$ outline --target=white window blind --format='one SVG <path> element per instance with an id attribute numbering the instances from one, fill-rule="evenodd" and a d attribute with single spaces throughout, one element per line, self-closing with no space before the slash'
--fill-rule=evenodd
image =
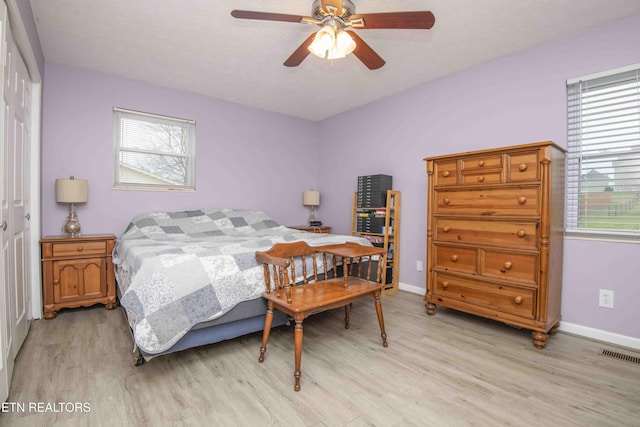
<path id="1" fill-rule="evenodd" d="M 115 107 L 113 111 L 114 171 L 114 188 L 168 190 L 195 190 L 195 121 L 180 119 L 122 109 Z"/>
<path id="2" fill-rule="evenodd" d="M 567 173 L 567 233 L 578 233 L 605 236 L 640 238 L 640 65 L 623 70 L 617 70 L 605 75 L 599 75 L 568 82 L 567 90 L 568 100 L 568 150 Z"/>

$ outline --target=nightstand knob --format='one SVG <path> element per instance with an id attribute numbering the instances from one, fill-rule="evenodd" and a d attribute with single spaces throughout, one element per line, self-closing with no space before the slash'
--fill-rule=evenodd
<path id="1" fill-rule="evenodd" d="M 449 177 L 450 173 L 450 171 L 443 171 L 442 175 L 444 176 L 442 177 Z"/>
<path id="2" fill-rule="evenodd" d="M 507 270 L 510 270 L 512 267 L 512 262 L 508 261 L 507 260 L 504 264 L 504 268 Z"/>
<path id="3" fill-rule="evenodd" d="M 485 162 L 483 160 L 479 160 L 481 161 L 478 161 L 478 166 L 482 167 L 483 165 L 484 167 Z"/>
<path id="4" fill-rule="evenodd" d="M 78 246 L 77 249 L 78 252 L 82 252 L 84 250 L 83 246 Z"/>
<path id="5" fill-rule="evenodd" d="M 517 231 L 517 236 L 521 238 L 522 238 L 526 236 L 526 233 L 524 229 L 521 229 Z"/>
<path id="6" fill-rule="evenodd" d="M 478 182 L 483 182 L 485 178 L 483 177 L 485 176 L 478 176 L 478 179 L 477 177 Z"/>
<path id="7" fill-rule="evenodd" d="M 526 197 L 522 196 L 518 198 L 518 203 L 522 205 L 526 203 L 527 199 Z"/>
<path id="8" fill-rule="evenodd" d="M 523 300 L 522 296 L 517 296 L 514 298 L 514 302 L 517 304 L 521 304 L 523 301 Z"/>
<path id="9" fill-rule="evenodd" d="M 459 258 L 458 255 L 452 255 L 450 258 L 452 262 L 457 262 Z"/>
<path id="10" fill-rule="evenodd" d="M 518 166 L 519 171 L 523 172 L 527 170 L 528 166 L 526 165 L 528 164 L 522 163 Z"/>
<path id="11" fill-rule="evenodd" d="M 444 198 L 443 200 L 443 204 L 448 205 L 450 203 L 450 199 L 448 198 Z"/>
<path id="12" fill-rule="evenodd" d="M 449 282 L 448 281 L 444 281 L 443 283 L 442 281 L 442 285 L 443 289 L 445 289 L 449 286 Z"/>
<path id="13" fill-rule="evenodd" d="M 443 226 L 443 232 L 447 233 L 448 232 L 450 231 L 450 227 L 449 226 L 445 226 L 444 228 Z"/>

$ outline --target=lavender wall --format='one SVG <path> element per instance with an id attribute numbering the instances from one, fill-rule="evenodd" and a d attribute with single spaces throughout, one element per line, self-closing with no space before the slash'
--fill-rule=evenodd
<path id="1" fill-rule="evenodd" d="M 424 289 L 426 279 L 425 272 L 416 272 L 416 259 L 425 262 L 426 220 L 426 176 L 423 157 L 547 140 L 566 147 L 566 79 L 640 62 L 640 15 L 612 24 L 490 62 L 422 86 L 407 92 L 324 121 L 321 125 L 321 146 L 319 181 L 325 186 L 322 218 L 338 232 L 348 232 L 350 224 L 351 199 L 358 175 L 382 173 L 392 175 L 394 188 L 402 192 L 400 263 L 400 281 L 404 284 Z M 640 245 L 574 240 L 566 241 L 562 311 L 564 321 L 630 337 L 640 338 L 640 323 L 636 320 L 640 307 Z M 615 310 L 597 307 L 599 288 L 615 290 Z M 345 139 L 335 135 L 349 135 Z"/>
<path id="2" fill-rule="evenodd" d="M 68 205 L 56 204 L 54 194 L 54 180 L 72 175 L 89 180 L 89 202 L 76 208 L 85 234 L 113 233 L 119 235 L 134 215 L 145 211 L 189 209 L 207 207 L 245 208 L 263 210 L 284 224 L 300 224 L 306 221 L 308 210 L 302 206 L 302 191 L 317 187 L 317 161 L 319 127 L 316 123 L 209 98 L 46 61 L 43 103 L 42 153 L 42 235 L 58 234 L 68 211 Z M 196 120 L 197 156 L 196 172 L 197 192 L 160 192 L 112 190 L 112 110 L 113 106 Z M 322 213 L 324 202 L 317 213 Z"/>

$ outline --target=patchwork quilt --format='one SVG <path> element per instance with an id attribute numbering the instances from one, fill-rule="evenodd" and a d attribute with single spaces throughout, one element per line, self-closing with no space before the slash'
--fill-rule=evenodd
<path id="1" fill-rule="evenodd" d="M 121 289 L 121 304 L 124 308 L 137 346 L 148 354 L 160 353 L 170 348 L 196 324 L 222 316 L 240 302 L 261 297 L 264 287 L 263 267 L 255 261 L 255 252 L 269 249 L 275 243 L 305 240 L 310 246 L 316 246 L 351 241 L 371 246 L 366 239 L 350 236 L 310 233 L 285 227 L 262 212 L 225 209 L 203 209 L 193 211 L 148 213 L 136 216 L 115 245 L 113 260 L 130 280 L 126 289 Z"/>

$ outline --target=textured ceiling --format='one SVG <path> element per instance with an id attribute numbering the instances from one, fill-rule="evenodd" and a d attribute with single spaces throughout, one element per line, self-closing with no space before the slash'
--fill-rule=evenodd
<path id="1" fill-rule="evenodd" d="M 291 68 L 281 65 L 317 26 L 293 23 L 241 20 L 231 17 L 230 10 L 240 9 L 310 16 L 312 0 L 283 0 L 270 2 L 255 0 L 95 0 L 30 0 L 45 57 L 49 61 L 95 70 L 312 120 L 320 120 L 504 55 L 595 26 L 640 13 L 640 0 L 406 0 L 353 0 L 359 13 L 429 10 L 435 14 L 436 22 L 432 30 L 359 30 L 359 34 L 387 63 L 380 70 L 370 71 L 353 55 L 334 61 L 323 60 L 311 55 L 298 67 Z"/>

